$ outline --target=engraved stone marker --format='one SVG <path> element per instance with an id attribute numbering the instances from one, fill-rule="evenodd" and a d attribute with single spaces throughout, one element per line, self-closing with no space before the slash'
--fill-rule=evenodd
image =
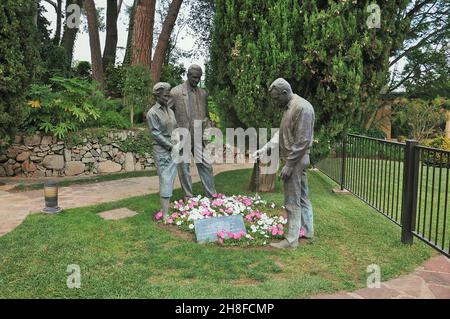
<path id="1" fill-rule="evenodd" d="M 245 226 L 244 224 L 243 215 L 234 215 L 230 216 L 225 216 L 212 218 L 208 218 L 194 221 L 195 231 L 198 244 L 199 243 L 215 242 L 218 241 L 217 233 L 225 230 L 225 238 L 229 238 L 227 237 L 226 232 L 231 232 L 235 234 L 241 231 L 246 232 Z"/>

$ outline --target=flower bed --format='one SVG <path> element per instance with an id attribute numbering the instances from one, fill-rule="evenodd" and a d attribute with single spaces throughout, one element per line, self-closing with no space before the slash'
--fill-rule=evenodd
<path id="1" fill-rule="evenodd" d="M 173 209 L 167 219 L 162 221 L 162 212 L 155 213 L 155 219 L 166 224 L 174 225 L 185 231 L 194 232 L 195 230 L 194 221 L 209 218 L 242 214 L 244 217 L 244 221 L 246 232 L 232 233 L 226 229 L 222 230 L 217 234 L 218 238 L 218 243 L 227 246 L 264 246 L 269 244 L 273 239 L 282 239 L 284 235 L 287 219 L 274 213 L 275 204 L 268 205 L 267 202 L 258 197 L 236 196 L 226 196 L 222 194 L 216 194 L 212 200 L 206 197 L 199 196 L 185 200 L 181 200 L 173 202 Z"/>

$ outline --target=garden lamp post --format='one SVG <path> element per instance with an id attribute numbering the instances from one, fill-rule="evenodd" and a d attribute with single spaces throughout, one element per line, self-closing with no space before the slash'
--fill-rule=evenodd
<path id="1" fill-rule="evenodd" d="M 57 183 L 54 181 L 47 181 L 49 182 L 45 182 L 44 186 L 45 206 L 45 207 L 42 211 L 43 213 L 52 214 L 56 214 L 62 211 L 62 210 L 58 205 L 58 190 Z"/>

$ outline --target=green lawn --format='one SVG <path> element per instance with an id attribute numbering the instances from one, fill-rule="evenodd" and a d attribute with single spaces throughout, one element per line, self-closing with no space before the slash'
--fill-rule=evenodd
<path id="1" fill-rule="evenodd" d="M 366 286 L 367 266 L 377 263 L 381 268 L 382 281 L 410 272 L 435 253 L 432 249 L 417 240 L 411 247 L 400 244 L 400 228 L 353 196 L 337 195 L 330 191 L 336 185 L 319 172 L 309 172 L 310 189 L 315 215 L 316 238 L 313 245 L 303 244 L 295 251 L 281 251 L 265 248 L 241 249 L 212 246 L 203 246 L 179 237 L 152 221 L 151 217 L 158 208 L 158 195 L 138 197 L 92 207 L 68 210 L 57 216 L 37 215 L 29 216 L 19 228 L 0 239 L 0 298 L 205 298 L 293 298 L 306 297 L 321 293 L 331 293 L 341 290 L 353 290 Z M 216 184 L 219 191 L 229 195 L 244 193 L 250 179 L 251 170 L 222 173 L 216 177 Z M 141 213 L 133 218 L 119 221 L 104 221 L 96 213 L 117 207 L 127 207 Z M 66 269 L 69 264 L 78 264 L 81 268 L 81 289 L 68 289 L 66 285 L 67 276 Z M 283 196 L 277 183 L 277 193 L 263 194 L 264 199 L 281 205 Z M 178 189 L 174 197 L 182 196 Z M 195 187 L 198 192 L 201 188 L 197 183 Z"/>

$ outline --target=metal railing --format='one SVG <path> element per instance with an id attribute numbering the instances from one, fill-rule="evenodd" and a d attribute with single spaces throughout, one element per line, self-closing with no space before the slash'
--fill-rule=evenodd
<path id="1" fill-rule="evenodd" d="M 349 134 L 342 142 L 337 144 L 331 151 L 329 156 L 320 162 L 317 166 L 321 171 L 340 185 L 341 189 L 346 189 L 367 204 L 401 227 L 402 231 L 401 239 L 403 243 L 412 243 L 414 236 L 424 241 L 447 256 L 450 256 L 450 216 L 449 207 L 450 152 L 418 145 L 417 141 L 409 141 L 402 143 L 367 137 L 353 134 Z"/>

